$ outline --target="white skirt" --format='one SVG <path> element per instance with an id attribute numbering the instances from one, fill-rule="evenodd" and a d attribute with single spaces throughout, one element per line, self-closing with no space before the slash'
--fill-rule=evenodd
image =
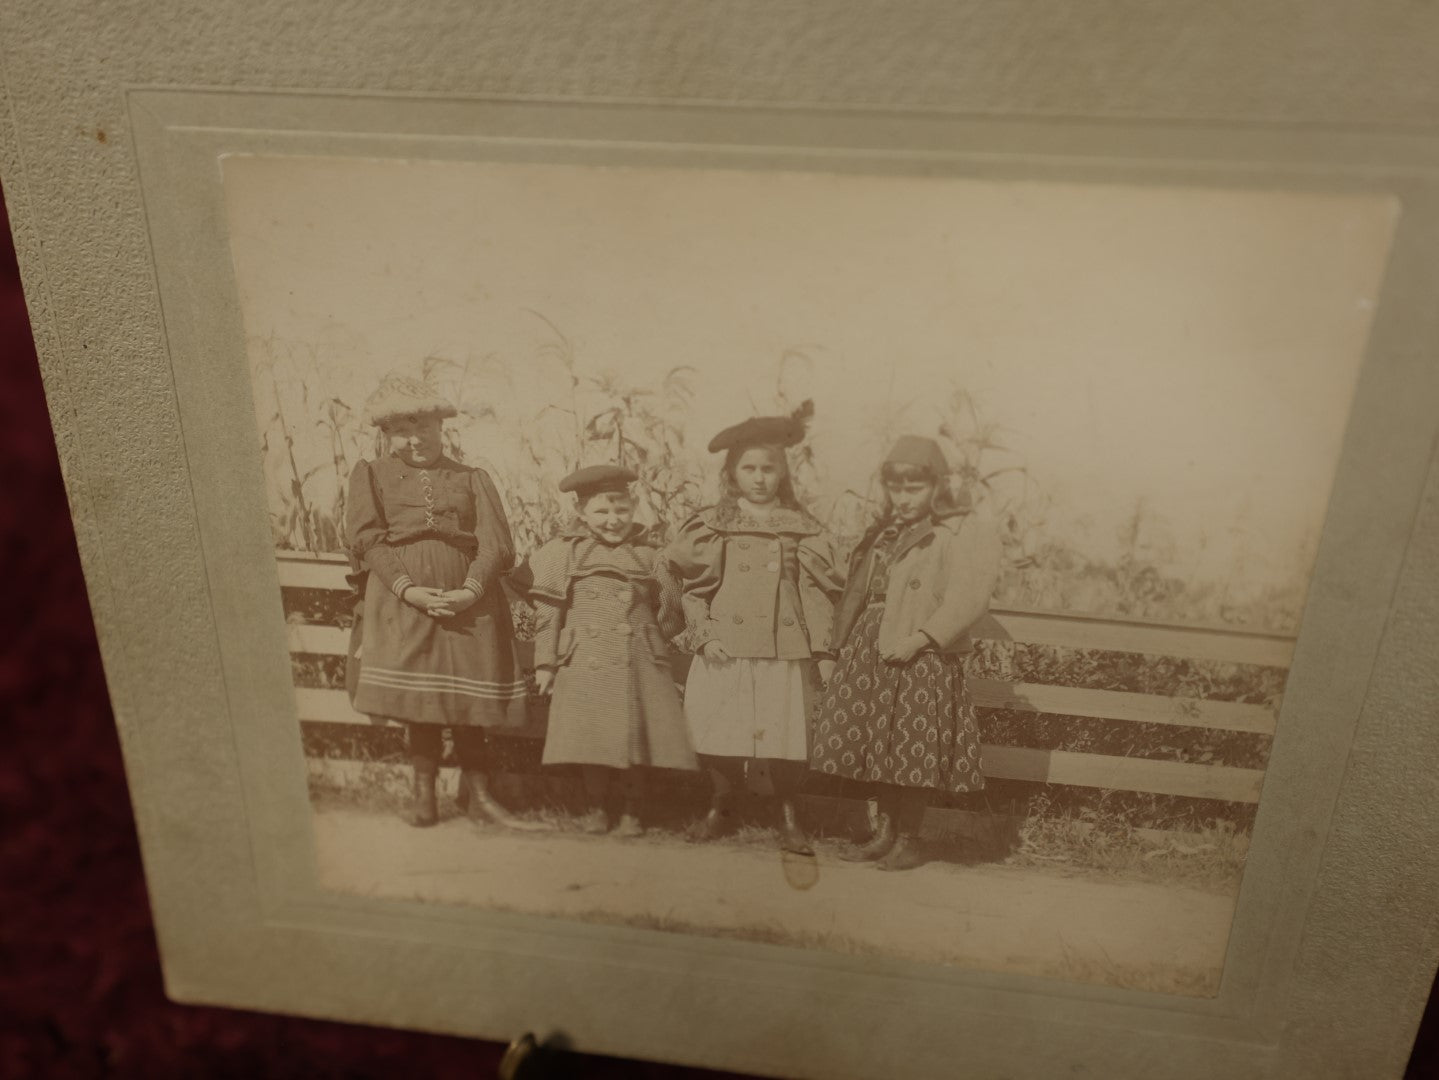
<path id="1" fill-rule="evenodd" d="M 813 660 L 750 659 L 741 658 L 713 663 L 696 654 L 689 669 L 683 705 L 696 753 L 733 757 L 808 760 L 808 716 L 817 674 Z"/>

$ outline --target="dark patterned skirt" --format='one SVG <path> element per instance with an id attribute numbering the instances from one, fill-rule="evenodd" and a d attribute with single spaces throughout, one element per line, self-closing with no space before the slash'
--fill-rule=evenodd
<path id="1" fill-rule="evenodd" d="M 838 655 L 835 671 L 825 691 L 811 746 L 811 767 L 818 772 L 861 781 L 953 792 L 974 792 L 984 787 L 977 717 L 965 683 L 962 658 L 926 650 L 908 664 L 890 664 L 881 659 L 877 642 L 883 605 L 875 604 L 865 609 Z"/>
<path id="2" fill-rule="evenodd" d="M 519 727 L 528 723 L 526 683 L 515 653 L 511 614 L 502 589 L 497 584 L 474 604 L 452 617 L 436 619 L 400 600 L 373 575 L 366 585 L 363 628 L 353 702 L 357 711 L 373 716 L 450 726 Z M 423 539 L 395 548 L 405 569 L 416 585 L 447 590 L 461 587 L 470 563 L 466 553 L 438 539 Z"/>

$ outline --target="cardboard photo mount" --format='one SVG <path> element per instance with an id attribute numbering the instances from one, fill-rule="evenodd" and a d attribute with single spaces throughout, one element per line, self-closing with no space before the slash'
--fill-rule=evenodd
<path id="1" fill-rule="evenodd" d="M 1373 116 L 1321 91 L 1326 73 L 1293 65 L 1291 80 L 1258 77 L 1262 60 L 1221 60 L 1219 15 L 1190 14 L 1217 37 L 1165 77 L 1115 64 L 1110 83 L 1087 82 L 1082 57 L 1122 30 L 1117 16 L 1067 28 L 1067 48 L 1045 53 L 1044 4 L 1018 28 L 976 20 L 964 52 L 1030 34 L 1038 52 L 1015 75 L 984 61 L 965 73 L 925 44 L 939 7 L 899 5 L 878 28 L 857 15 L 788 67 L 759 46 L 824 14 L 821 5 L 783 5 L 706 24 L 705 5 L 617 7 L 603 27 L 556 4 L 495 5 L 479 17 L 424 3 L 405 13 L 364 0 L 340 24 L 293 12 L 272 41 L 257 30 L 281 10 L 261 4 L 207 7 L 209 35 L 183 33 L 199 10 L 160 2 L 128 17 L 13 5 L 0 16 L 5 104 L 0 166 L 126 761 L 169 991 L 175 999 L 506 1039 L 522 1031 L 562 1031 L 582 1050 L 790 1076 L 1075 1075 L 1186 1077 L 1399 1076 L 1435 969 L 1439 823 L 1436 810 L 1439 625 L 1439 132 L 1404 125 L 1419 98 L 1439 104 L 1434 77 L 1381 61 Z M 1200 1000 L 707 938 L 329 894 L 315 888 L 304 769 L 224 216 L 223 157 L 235 154 L 667 164 L 1378 194 L 1394 199 L 1399 218 L 1271 756 L 1219 996 Z M 1327 45 L 1378 57 L 1386 27 L 1378 20 Z"/>

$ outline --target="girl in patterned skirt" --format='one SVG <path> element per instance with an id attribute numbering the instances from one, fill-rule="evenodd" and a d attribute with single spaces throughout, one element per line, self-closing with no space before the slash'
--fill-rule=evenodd
<path id="1" fill-rule="evenodd" d="M 812 745 L 811 768 L 868 785 L 868 797 L 878 804 L 874 837 L 846 858 L 876 861 L 881 870 L 909 869 L 926 861 L 917 838 L 923 812 L 934 792 L 972 792 L 984 786 L 977 721 L 965 680 L 964 659 L 971 646 L 969 629 L 985 613 L 998 576 L 1000 549 L 997 533 L 985 520 L 948 497 L 948 466 L 937 442 L 906 435 L 897 442 L 880 469 L 886 502 L 880 519 L 865 534 L 852 557 L 847 587 L 835 616 L 835 640 L 839 647 L 836 669 L 826 689 Z"/>
<path id="2" fill-rule="evenodd" d="M 357 711 L 406 724 L 415 790 L 406 820 L 418 827 L 437 822 L 436 781 L 444 728 L 450 728 L 461 768 L 461 793 L 471 815 L 518 828 L 543 827 L 514 818 L 489 794 L 485 769 L 486 729 L 520 727 L 527 722 L 527 688 L 515 654 L 510 609 L 498 580 L 515 562 L 511 535 L 498 493 L 486 472 L 459 464 L 443 454 L 441 423 L 457 410 L 419 381 L 391 374 L 366 404 L 366 417 L 386 435 L 391 453 L 373 462 L 360 461 L 351 476 L 345 523 L 352 561 L 363 583 L 363 637 L 351 651 L 359 671 L 347 673 Z"/>

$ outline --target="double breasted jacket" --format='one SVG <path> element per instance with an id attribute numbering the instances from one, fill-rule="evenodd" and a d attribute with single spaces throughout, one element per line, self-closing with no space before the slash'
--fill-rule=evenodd
<path id="1" fill-rule="evenodd" d="M 744 513 L 722 514 L 719 507 L 710 507 L 691 517 L 665 552 L 683 587 L 683 606 L 696 652 L 710 641 L 718 641 L 733 658 L 807 659 L 830 654 L 834 605 L 844 584 L 830 543 L 818 523 L 801 511 L 780 507 L 762 518 Z"/>
<path id="2" fill-rule="evenodd" d="M 590 764 L 622 768 L 637 764 L 690 770 L 696 766 L 679 694 L 673 679 L 668 639 L 684 629 L 678 589 L 657 549 L 642 542 L 643 530 L 636 528 L 623 543 L 606 544 L 581 524 L 539 547 L 510 578 L 535 603 L 535 667 L 556 672 L 542 762 Z"/>
<path id="3" fill-rule="evenodd" d="M 685 628 L 678 587 L 657 549 L 643 541 L 644 530 L 636 526 L 626 541 L 613 546 L 600 541 L 580 523 L 536 550 L 510 578 L 512 585 L 536 602 L 535 668 L 556 668 L 571 658 L 580 639 L 594 639 L 597 647 L 607 643 L 617 658 L 626 654 L 629 644 L 626 640 L 636 629 L 663 658 L 667 652 L 666 640 Z M 587 604 L 576 604 L 576 600 L 594 600 L 602 597 L 613 605 L 617 619 L 592 615 Z"/>

